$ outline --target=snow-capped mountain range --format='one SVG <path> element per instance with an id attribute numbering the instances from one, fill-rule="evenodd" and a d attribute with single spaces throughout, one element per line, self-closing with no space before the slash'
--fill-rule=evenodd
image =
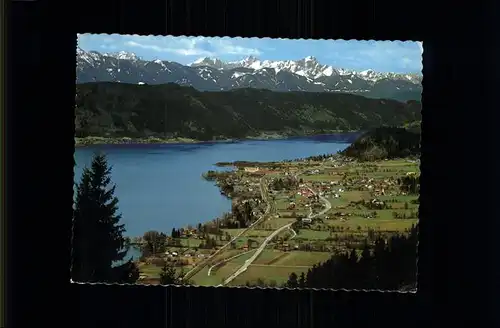
<path id="1" fill-rule="evenodd" d="M 359 72 L 334 67 L 322 64 L 315 58 L 310 56 L 302 59 L 280 61 L 260 60 L 252 55 L 240 61 L 224 62 L 217 58 L 201 58 L 189 65 L 183 65 L 176 62 L 161 60 L 144 61 L 132 53 L 122 51 L 117 53 L 101 53 L 94 51 L 85 51 L 78 47 L 77 52 L 77 83 L 104 81 L 111 81 L 136 84 L 155 84 L 174 83 L 186 86 L 190 86 L 202 91 L 225 91 L 237 88 L 258 88 L 284 92 L 289 91 L 334 92 L 352 93 L 377 98 L 392 98 L 401 100 L 420 99 L 422 74 L 406 74 L 384 73 L 367 70 Z"/>

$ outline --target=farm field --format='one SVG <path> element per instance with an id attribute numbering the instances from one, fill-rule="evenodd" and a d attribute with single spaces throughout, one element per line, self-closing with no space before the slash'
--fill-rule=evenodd
<path id="1" fill-rule="evenodd" d="M 357 254 L 361 254 L 361 248 L 365 245 L 372 247 L 375 239 L 380 237 L 387 238 L 395 234 L 406 234 L 418 221 L 418 196 L 401 187 L 401 178 L 418 173 L 418 165 L 404 160 L 390 160 L 367 163 L 346 163 L 333 165 L 327 161 L 309 161 L 292 175 L 288 170 L 292 165 L 283 165 L 280 171 L 278 162 L 272 174 L 265 174 L 258 179 L 239 171 L 234 178 L 237 185 L 242 180 L 254 189 L 257 183 L 262 184 L 262 199 L 266 200 L 257 207 L 261 213 L 257 223 L 250 227 L 222 228 L 204 238 L 179 238 L 179 247 L 170 249 L 179 251 L 179 260 L 189 263 L 183 270 L 190 272 L 185 278 L 192 284 L 203 286 L 216 286 L 220 285 L 235 286 L 247 285 L 254 286 L 282 286 L 292 274 L 299 276 L 307 273 L 309 269 L 326 261 L 335 253 L 354 248 Z M 143 266 L 140 271 L 149 277 L 158 277 L 160 269 L 150 266 Z M 208 240 L 212 240 L 216 248 L 211 250 L 204 248 Z"/>

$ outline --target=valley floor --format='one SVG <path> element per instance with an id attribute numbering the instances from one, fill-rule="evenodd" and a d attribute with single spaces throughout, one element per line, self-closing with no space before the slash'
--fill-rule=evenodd
<path id="1" fill-rule="evenodd" d="M 176 246 L 169 246 L 164 254 L 154 255 L 172 263 L 187 281 L 195 285 L 210 286 L 224 285 L 231 286 L 254 285 L 279 286 L 286 282 L 292 272 L 298 275 L 305 273 L 314 265 L 324 262 L 335 252 L 347 251 L 354 248 L 360 252 L 364 243 L 372 243 L 377 237 L 405 233 L 418 221 L 418 195 L 409 195 L 401 190 L 398 179 L 419 172 L 418 163 L 403 159 L 361 163 L 330 158 L 324 160 L 266 163 L 253 166 L 249 163 L 219 177 L 217 172 L 213 173 L 220 187 L 222 182 L 231 184 L 232 192 L 229 196 L 236 202 L 257 200 L 253 208 L 256 219 L 252 225 L 238 229 L 218 226 L 213 222 L 209 233 L 192 228 L 185 228 L 181 237 L 176 239 Z M 140 264 L 143 282 L 157 283 L 161 268 L 147 260 Z M 207 238 L 215 241 L 215 247 L 203 246 Z"/>

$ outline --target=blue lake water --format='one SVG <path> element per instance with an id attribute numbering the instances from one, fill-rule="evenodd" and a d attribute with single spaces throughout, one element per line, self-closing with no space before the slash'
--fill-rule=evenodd
<path id="1" fill-rule="evenodd" d="M 127 236 L 142 236 L 146 231 L 155 230 L 170 234 L 172 227 L 179 228 L 189 224 L 196 225 L 200 222 L 211 220 L 230 210 L 231 201 L 221 195 L 214 183 L 204 180 L 201 174 L 207 171 L 221 169 L 213 165 L 218 162 L 227 162 L 243 160 L 254 161 L 275 161 L 299 158 L 329 153 L 334 153 L 347 147 L 357 134 L 339 134 L 335 135 L 295 138 L 280 140 L 255 140 L 225 143 L 126 145 L 100 145 L 78 148 L 75 152 L 76 163 L 74 180 L 79 181 L 84 166 L 89 166 L 94 152 L 102 152 L 106 154 L 109 163 L 112 167 L 112 180 L 116 187 L 115 195 L 119 198 L 119 209 L 122 215 L 122 221 L 125 225 Z"/>

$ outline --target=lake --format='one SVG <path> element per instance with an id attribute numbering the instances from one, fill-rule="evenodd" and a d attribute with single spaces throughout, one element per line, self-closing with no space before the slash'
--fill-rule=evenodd
<path id="1" fill-rule="evenodd" d="M 79 181 L 83 167 L 90 165 L 94 152 L 104 152 L 112 169 L 112 181 L 116 186 L 115 194 L 119 200 L 119 208 L 126 231 L 126 236 L 142 236 L 146 231 L 154 230 L 170 234 L 172 228 L 179 228 L 189 224 L 193 225 L 213 219 L 231 210 L 231 201 L 221 195 L 216 185 L 203 179 L 202 174 L 209 170 L 221 170 L 213 164 L 218 162 L 247 161 L 278 161 L 336 152 L 345 148 L 354 140 L 357 134 L 348 134 L 326 135 L 311 137 L 299 137 L 280 140 L 248 140 L 244 141 L 190 144 L 99 145 L 77 148 L 75 152 L 76 163 L 74 180 Z"/>

